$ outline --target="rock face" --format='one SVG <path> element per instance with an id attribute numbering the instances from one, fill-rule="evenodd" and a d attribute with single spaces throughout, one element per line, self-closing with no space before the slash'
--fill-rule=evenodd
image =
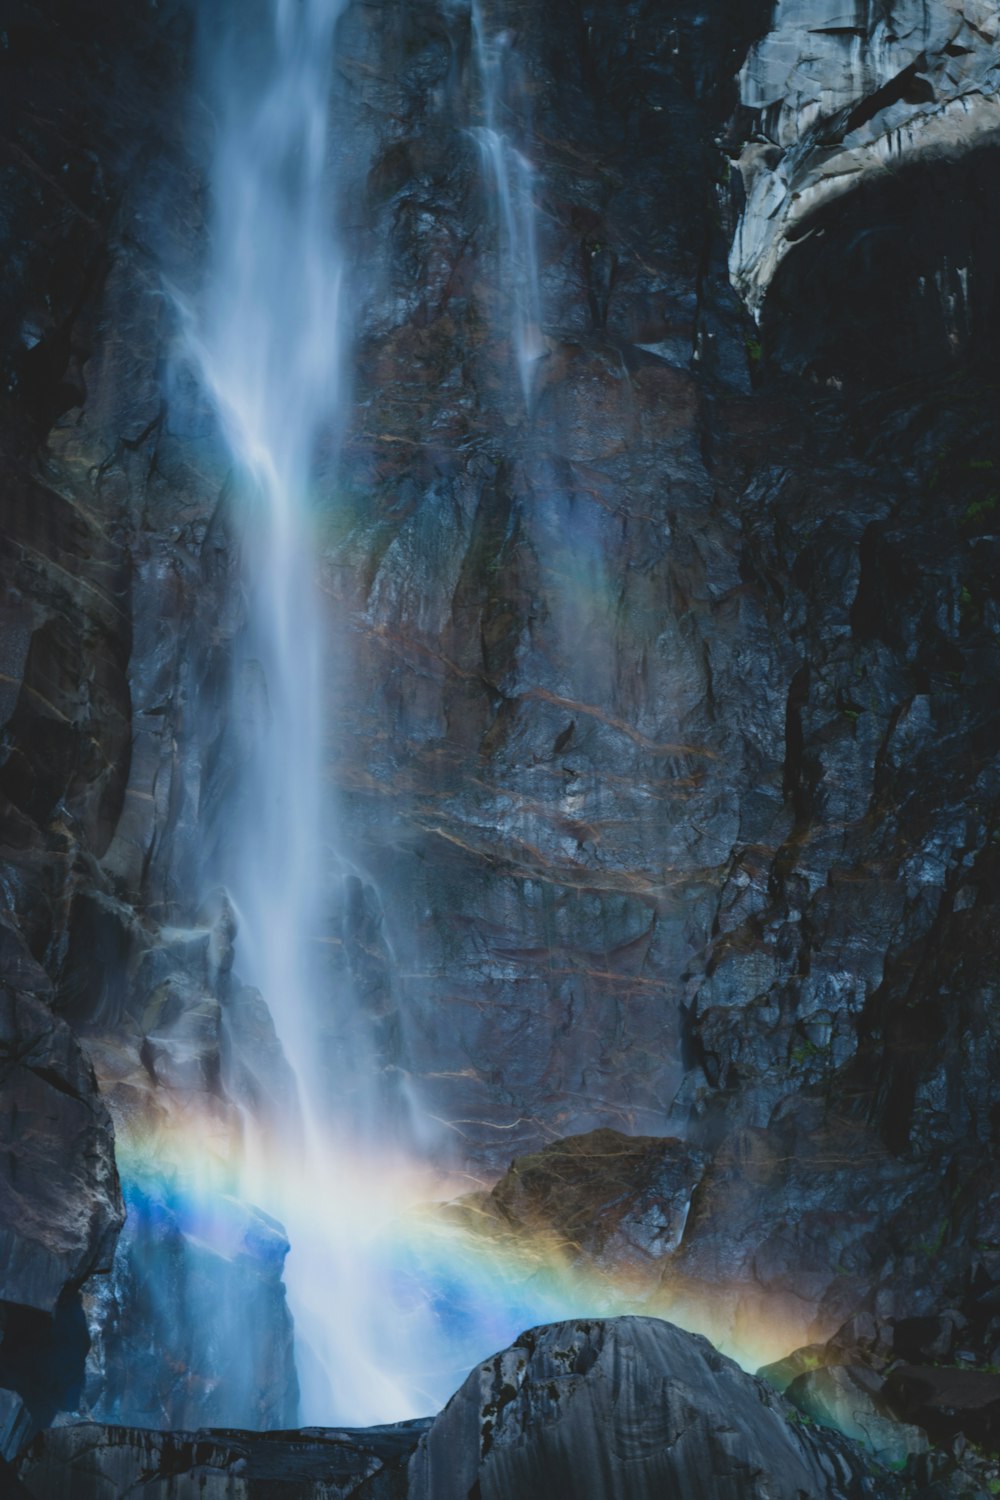
<path id="1" fill-rule="evenodd" d="M 116 1236 L 124 1218 L 114 1161 L 110 1119 L 98 1095 L 94 1076 L 67 1024 L 53 1016 L 45 1001 L 10 987 L 0 992 L 0 1139 L 3 1145 L 0 1178 L 0 1280 L 7 1300 L 51 1314 L 66 1287 L 78 1287 L 92 1272 L 109 1270 Z"/>
<path id="2" fill-rule="evenodd" d="M 33 1500 L 54 1500 L 63 1495 L 78 1500 L 122 1500 L 138 1483 L 149 1500 L 346 1500 L 350 1496 L 372 1500 L 406 1500 L 405 1464 L 428 1422 L 354 1432 L 310 1430 L 267 1434 L 214 1431 L 162 1433 L 89 1424 L 53 1429 L 32 1445 L 19 1467 L 24 1495 Z"/>
<path id="3" fill-rule="evenodd" d="M 427 29 L 397 20 L 417 62 L 380 83 L 392 28 L 376 39 L 351 9 L 344 34 L 370 127 L 364 244 L 395 293 L 366 307 L 359 333 L 358 416 L 344 455 L 343 489 L 359 499 L 331 525 L 326 561 L 333 605 L 349 636 L 356 676 L 333 689 L 343 706 L 335 755 L 347 829 L 381 892 L 400 966 L 408 1066 L 435 1114 L 451 1122 L 464 1149 L 494 1163 L 561 1133 L 607 1125 L 657 1129 L 682 1076 L 677 960 L 708 935 L 708 888 L 740 819 L 734 789 L 770 738 L 767 730 L 720 744 L 702 689 L 710 672 L 721 698 L 734 678 L 751 616 L 700 454 L 704 410 L 692 354 L 732 363 L 734 337 L 703 325 L 690 227 L 706 220 L 699 140 L 726 108 L 731 57 L 753 25 L 744 8 L 726 7 L 724 49 L 707 46 L 696 6 L 678 7 L 672 31 L 650 9 L 508 6 L 488 22 L 511 30 L 530 69 L 531 149 L 540 170 L 541 277 L 549 355 L 539 364 L 531 419 L 507 378 L 512 356 L 495 304 L 496 238 L 468 125 L 478 109 L 468 12 L 458 5 Z M 416 176 L 400 175 L 396 119 L 407 119 L 406 159 L 422 163 Z M 741 330 L 735 342 L 736 380 L 747 381 Z M 762 831 L 775 808 L 766 794 L 757 806 Z M 390 850 L 379 831 L 389 815 L 398 835 Z M 428 239 L 415 230 L 429 217 L 443 229 Z M 361 684 L 377 685 L 375 717 Z M 708 624 L 717 604 L 731 628 Z M 394 730 L 371 732 L 388 712 Z"/>
<path id="4" fill-rule="evenodd" d="M 487 1500 L 531 1500 L 570 1495 L 593 1500 L 648 1500 L 675 1493 L 703 1500 L 740 1500 L 753 1496 L 797 1500 L 800 1495 L 840 1497 L 881 1493 L 864 1462 L 845 1443 L 802 1429 L 780 1400 L 701 1340 L 651 1318 L 565 1323 L 527 1332 L 515 1345 L 478 1368 L 435 1421 L 410 1462 L 409 1496 L 414 1500 L 463 1500 L 475 1493 Z"/>
<path id="5" fill-rule="evenodd" d="M 13 1458 L 28 1436 L 79 1399 L 87 1338 L 77 1290 L 88 1276 L 110 1269 L 116 1236 L 125 1215 L 114 1161 L 112 1128 L 91 1068 L 69 1026 L 49 1010 L 49 982 L 13 931 L 1 928 L 3 973 L 0 983 L 0 1292 L 0 1459 Z"/>
<path id="6" fill-rule="evenodd" d="M 204 765 L 220 735 L 220 663 L 240 615 L 230 592 L 236 564 L 218 501 L 222 475 L 195 477 L 190 446 L 173 447 L 163 428 L 163 276 L 170 253 L 166 234 L 150 243 L 150 198 L 163 208 L 193 182 L 173 109 L 189 64 L 190 14 L 184 6 L 21 4 L 5 19 L 0 147 L 6 195 L 0 234 L 9 271 L 0 299 L 0 459 L 4 488 L 0 793 L 3 911 L 0 929 L 0 1295 L 13 1306 L 0 1352 L 0 1379 L 45 1421 L 81 1400 L 88 1340 L 75 1291 L 92 1272 L 108 1272 L 123 1216 L 109 1109 L 98 1097 L 94 1064 L 123 1146 L 146 1147 L 145 1166 L 161 1187 L 183 1164 L 170 1124 L 197 1119 L 200 1149 L 208 1156 L 232 1143 L 239 1119 L 222 1077 L 229 1067 L 264 1110 L 289 1084 L 267 1010 L 233 978 L 231 918 L 197 875 L 213 799 Z M 125 1386 L 144 1419 L 159 1423 L 184 1390 L 196 1402 L 217 1386 L 225 1341 L 208 1339 L 194 1360 L 176 1341 L 179 1303 L 154 1315 L 143 1279 L 159 1253 L 172 1265 L 159 1298 L 211 1281 L 210 1252 L 175 1223 L 150 1234 L 145 1256 L 127 1265 L 141 1219 L 134 1196 L 112 1283 L 100 1275 L 84 1295 L 94 1339 L 85 1397 L 99 1408 Z M 251 1358 L 244 1372 L 254 1394 L 239 1414 L 289 1422 L 296 1411 L 290 1324 L 274 1254 L 242 1259 L 215 1307 L 242 1296 L 241 1313 L 268 1347 L 267 1378 Z M 198 231 L 190 197 L 173 222 L 190 252 Z M 106 1369 L 105 1331 L 113 1348 L 129 1348 L 129 1369 Z M 74 1309 L 82 1324 L 70 1340 L 60 1331 Z M 48 1328 L 28 1317 L 28 1308 L 56 1314 Z M 195 1340 L 214 1325 L 189 1319 Z"/>
<path id="7" fill-rule="evenodd" d="M 38 1500 L 71 1493 L 75 1500 L 118 1500 L 141 1479 L 144 1497 L 167 1500 L 302 1500 L 354 1496 L 359 1500 L 544 1500 L 653 1500 L 674 1492 L 700 1500 L 801 1500 L 850 1500 L 899 1494 L 888 1475 L 839 1436 L 804 1427 L 795 1410 L 700 1339 L 653 1319 L 629 1318 L 602 1322 L 569 1322 L 532 1330 L 474 1371 L 435 1421 L 357 1432 L 159 1434 L 90 1424 L 53 1429 L 34 1441 L 18 1468 L 23 1487 Z"/>
<path id="8" fill-rule="evenodd" d="M 495 1199 L 512 1221 L 539 1214 L 593 1259 L 618 1257 L 718 1294 L 728 1322 L 785 1296 L 820 1340 L 861 1307 L 880 1318 L 960 1315 L 984 1364 L 1000 1346 L 998 834 L 1000 433 L 976 369 L 993 368 L 995 15 L 974 3 L 815 8 L 682 0 L 511 0 L 482 7 L 524 61 L 520 142 L 536 167 L 544 355 L 526 411 L 498 302 L 497 237 L 470 127 L 480 106 L 468 7 L 429 0 L 347 5 L 340 24 L 336 135 L 356 318 L 354 405 L 338 463 L 322 452 L 316 486 L 329 631 L 330 766 L 352 878 L 332 896 L 325 931 L 331 996 L 352 990 L 390 1092 L 402 1077 L 438 1149 L 489 1175 L 575 1131 L 640 1136 L 573 1157 L 565 1194 L 532 1167 Z M 0 447 L 4 495 L 0 790 L 5 945 L 10 940 L 12 1074 L 58 1123 L 52 1179 L 17 1185 L 19 1225 L 39 1224 L 37 1255 L 4 1216 L 4 1296 L 47 1308 L 104 1256 L 119 1213 L 105 1123 L 67 1025 L 93 1061 L 121 1140 L 144 1144 L 142 1192 L 177 1175 L 188 1121 L 208 1155 L 227 1159 L 246 1099 L 263 1118 L 287 1105 L 290 1086 L 267 1006 L 239 977 L 239 935 L 209 869 L 232 812 L 245 731 L 223 708 L 242 617 L 238 535 L 219 440 L 185 377 L 162 378 L 173 334 L 161 277 L 194 289 L 203 247 L 204 118 L 190 108 L 190 6 L 19 1 L 0 54 L 4 75 Z M 166 1350 L 207 1386 L 218 1376 L 136 1291 L 143 1254 L 197 1281 L 206 1267 L 171 1203 L 150 1240 L 123 1239 L 113 1280 L 90 1286 L 90 1409 L 131 1420 L 196 1421 L 178 1371 L 159 1359 L 142 1390 L 110 1351 Z M 257 1410 L 294 1420 L 288 1325 L 268 1234 L 241 1285 L 278 1356 Z M 716 150 L 749 49 L 730 145 L 748 174 L 735 274 L 755 308 L 768 292 L 762 342 L 727 285 L 733 210 Z M 316 1053 L 343 1045 L 334 1003 Z"/>
<path id="9" fill-rule="evenodd" d="M 704 1173 L 706 1159 L 678 1140 L 626 1136 L 604 1129 L 561 1141 L 532 1156 L 518 1159 L 490 1192 L 468 1196 L 447 1209 L 451 1215 L 466 1213 L 473 1228 L 510 1234 L 528 1244 L 534 1240 L 563 1254 L 571 1265 L 582 1260 L 605 1274 L 659 1280 L 666 1262 L 682 1242 L 694 1193 Z"/>
<path id="10" fill-rule="evenodd" d="M 915 0 L 859 0 L 778 0 L 769 33 L 753 47 L 739 75 L 745 140 L 737 159 L 747 200 L 735 235 L 730 264 L 734 284 L 758 319 L 780 264 L 808 234 L 817 211 L 872 178 L 892 176 L 919 161 L 955 159 L 986 143 L 1000 144 L 1000 21 L 990 0 L 939 0 L 930 6 Z M 975 312 L 966 304 L 958 317 L 969 319 Z M 956 278 L 952 295 L 964 294 L 960 278 Z"/>
<path id="11" fill-rule="evenodd" d="M 935 1441 L 945 1442 L 960 1433 L 989 1452 L 1000 1453 L 1000 1377 L 996 1373 L 969 1369 L 899 1364 L 890 1372 L 886 1382 L 886 1390 L 896 1409 L 925 1428 Z"/>

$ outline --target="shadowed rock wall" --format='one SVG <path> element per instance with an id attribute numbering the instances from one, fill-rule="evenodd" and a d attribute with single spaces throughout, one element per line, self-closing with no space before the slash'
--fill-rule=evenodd
<path id="1" fill-rule="evenodd" d="M 669 1491 L 697 1497 L 827 1497 L 831 1500 L 878 1499 L 901 1493 L 891 1476 L 834 1433 L 805 1429 L 792 1407 L 697 1338 L 651 1319 L 564 1323 L 532 1330 L 474 1371 L 435 1421 L 360 1432 L 312 1431 L 296 1435 L 207 1432 L 165 1435 L 89 1424 L 49 1432 L 34 1444 L 19 1468 L 27 1495 L 123 1496 L 139 1478 L 150 1496 L 275 1499 L 279 1496 L 430 1500 L 551 1496 L 590 1500 L 640 1500 Z"/>
<path id="2" fill-rule="evenodd" d="M 999 455 L 990 340 L 957 308 L 966 231 L 988 267 L 996 219 L 967 208 L 995 190 L 996 157 L 989 149 L 943 179 L 932 163 L 822 207 L 814 238 L 783 254 L 761 340 L 728 286 L 727 251 L 757 212 L 752 181 L 744 201 L 715 136 L 743 159 L 773 116 L 789 160 L 829 108 L 846 107 L 841 41 L 827 91 L 745 99 L 769 7 L 566 1 L 486 7 L 488 25 L 510 29 L 527 77 L 522 129 L 537 169 L 544 354 L 529 419 L 497 295 L 496 239 L 469 125 L 477 109 L 469 20 L 461 5 L 349 5 L 341 24 L 339 116 L 334 136 L 358 311 L 353 414 L 339 461 L 321 454 L 322 568 L 329 608 L 330 779 L 340 803 L 344 848 L 361 873 L 329 913 L 332 986 L 354 984 L 386 1067 L 411 1078 L 431 1138 L 486 1171 L 567 1132 L 612 1127 L 693 1133 L 703 1172 L 680 1250 L 689 1276 L 792 1289 L 829 1330 L 877 1288 L 912 1312 L 943 1298 L 977 1317 L 984 1352 L 1000 1335 L 989 1299 L 997 1282 L 997 557 Z M 191 105 L 192 18 L 183 7 L 19 4 L 4 51 L 3 233 L 11 270 L 2 292 L 4 973 L 12 1020 L 11 1065 L 31 1090 L 55 1087 L 63 1115 L 39 1150 L 67 1162 L 66 1193 L 82 1215 L 47 1273 L 46 1308 L 104 1258 L 119 1217 L 106 1120 L 68 1022 L 97 1066 L 107 1101 L 122 1126 L 153 1135 L 183 1110 L 209 1122 L 205 1139 L 224 1156 L 238 1133 L 235 1092 L 266 1110 L 288 1099 L 266 1002 L 239 982 L 232 913 L 211 885 L 213 850 L 226 839 L 242 726 L 227 715 L 230 647 L 241 623 L 239 539 L 219 443 L 185 377 L 172 368 L 165 278 L 188 290 L 203 251 L 205 136 L 210 123 Z M 273 1386 L 257 1393 L 267 1421 L 295 1410 L 278 1248 L 268 1235 L 251 1283 L 282 1350 Z M 936 31 L 925 69 L 989 69 Z M 179 1401 L 175 1370 L 134 1398 L 145 1412 Z M 900 244 L 911 246 L 897 317 L 886 312 Z M 164 1220 L 167 1259 L 184 1229 Z"/>

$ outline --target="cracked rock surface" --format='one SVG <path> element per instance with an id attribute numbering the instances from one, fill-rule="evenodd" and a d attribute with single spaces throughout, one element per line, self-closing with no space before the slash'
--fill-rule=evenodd
<path id="1" fill-rule="evenodd" d="M 836 1498 L 892 1493 L 873 1476 L 862 1457 L 836 1436 L 805 1430 L 781 1398 L 716 1352 L 707 1341 L 653 1319 L 629 1318 L 603 1322 L 568 1322 L 528 1331 L 512 1347 L 477 1368 L 427 1432 L 409 1466 L 409 1500 L 466 1500 L 473 1492 L 486 1500 L 532 1500 L 571 1495 L 590 1500 L 658 1500 L 665 1494 L 682 1494 L 696 1500 L 798 1500 L 801 1495 Z"/>
<path id="2" fill-rule="evenodd" d="M 754 45 L 739 75 L 744 142 L 737 158 L 746 196 L 733 244 L 730 265 L 733 283 L 758 318 L 780 264 L 806 233 L 811 215 L 868 178 L 893 174 L 919 160 L 957 157 L 986 142 L 1000 140 L 1000 18 L 991 0 L 889 0 L 777 0 L 769 33 Z"/>
<path id="3" fill-rule="evenodd" d="M 109 1270 L 115 1239 L 124 1217 L 113 1159 L 113 1140 L 109 1116 L 97 1093 L 94 1075 L 68 1025 L 53 1015 L 43 1000 L 9 990 L 0 993 L 0 1081 L 4 1151 L 0 1159 L 0 1265 L 5 1299 L 51 1314 L 65 1288 L 79 1286 L 90 1273 Z"/>
<path id="4" fill-rule="evenodd" d="M 889 1475 L 837 1434 L 804 1427 L 796 1410 L 759 1380 L 745 1374 L 702 1339 L 654 1319 L 565 1322 L 531 1330 L 474 1371 L 435 1420 L 357 1432 L 159 1434 L 87 1424 L 54 1429 L 34 1441 L 18 1468 L 26 1495 L 43 1500 L 64 1492 L 80 1500 L 119 1500 L 140 1481 L 148 1500 L 342 1500 L 470 1500 L 661 1500 L 666 1493 L 698 1500 L 884 1500 L 900 1493 Z"/>
<path id="5" fill-rule="evenodd" d="M 361 1026 L 387 1079 L 404 1077 L 458 1166 L 492 1177 L 568 1134 L 616 1131 L 642 1144 L 594 1151 L 550 1194 L 544 1165 L 500 1191 L 510 1215 L 546 1215 L 586 1253 L 681 1270 L 733 1313 L 774 1294 L 798 1301 L 808 1339 L 823 1339 L 859 1308 L 902 1320 L 956 1311 L 972 1331 L 960 1347 L 993 1364 L 999 1348 L 1000 926 L 1000 444 L 994 391 L 998 176 L 993 134 L 996 14 L 973 1 L 861 6 L 577 0 L 492 7 L 530 67 L 520 142 L 536 167 L 545 348 L 530 420 L 512 381 L 489 209 L 468 127 L 476 96 L 468 10 L 427 0 L 344 8 L 337 126 L 355 331 L 353 404 L 338 465 L 322 452 L 316 486 L 329 641 L 330 781 L 339 796 L 345 859 L 362 874 L 330 897 L 330 994 L 354 985 Z M 223 893 L 199 888 L 202 852 L 226 837 L 246 732 L 224 710 L 243 617 L 239 548 L 219 440 L 195 391 L 160 379 L 173 334 L 161 289 L 164 266 L 194 286 L 204 249 L 204 121 L 192 113 L 188 6 L 17 0 L 4 49 L 0 440 L 3 496 L 0 824 L 11 1068 L 56 1130 L 51 1181 L 17 1184 L 19 1225 L 45 1218 L 37 1259 L 6 1220 L 3 1296 L 41 1307 L 102 1259 L 119 1214 L 107 1126 L 68 1029 L 88 1053 L 121 1132 L 155 1137 L 197 1109 L 205 1142 L 224 1157 L 238 1126 L 234 1091 L 266 1115 L 289 1097 L 267 1001 L 239 981 L 239 937 Z M 169 1214 L 151 1239 L 122 1238 L 115 1275 L 87 1288 L 94 1343 L 86 1397 L 101 1416 L 194 1423 L 183 1371 L 211 1386 L 219 1363 L 135 1293 L 143 1265 L 204 1267 Z M 263 1256 L 239 1285 L 272 1375 L 253 1414 L 294 1421 L 289 1321 L 280 1292 L 281 1234 L 252 1232 Z M 736 276 L 751 303 L 770 286 L 763 350 L 727 282 L 732 222 L 717 150 L 747 51 L 733 145 L 750 153 Z M 316 1055 L 336 1057 L 344 1009 L 331 1004 Z M 653 1175 L 653 1130 L 686 1139 Z M 38 1044 L 41 1073 L 18 1060 Z"/>

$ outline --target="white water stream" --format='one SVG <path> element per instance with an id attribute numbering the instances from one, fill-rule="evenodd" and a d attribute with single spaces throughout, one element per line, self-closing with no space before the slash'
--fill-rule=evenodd
<path id="1" fill-rule="evenodd" d="M 243 553 L 247 618 L 232 708 L 253 748 L 243 778 L 230 864 L 222 873 L 240 917 L 236 965 L 265 997 L 298 1085 L 299 1114 L 264 1133 L 249 1115 L 239 1194 L 277 1217 L 292 1244 L 284 1275 L 295 1324 L 302 1421 L 368 1423 L 415 1414 L 413 1401 L 387 1371 L 394 1357 L 382 1287 L 369 1275 L 357 1234 L 391 1206 L 379 1202 L 375 1183 L 358 1203 L 358 1141 L 318 1055 L 321 1011 L 342 999 L 324 992 L 315 958 L 330 867 L 330 814 L 323 791 L 322 609 L 317 583 L 310 486 L 315 450 L 321 434 L 338 431 L 345 394 L 342 256 L 332 218 L 335 193 L 328 166 L 334 35 L 343 0 L 269 0 L 247 6 L 225 0 L 211 38 L 207 89 L 217 128 L 212 169 L 211 256 L 200 315 L 190 323 L 188 352 L 209 394 L 231 453 L 246 521 Z"/>
<path id="2" fill-rule="evenodd" d="M 510 1336 L 510 1318 L 470 1292 L 465 1271 L 447 1268 L 445 1308 L 406 1244 L 395 1264 L 378 1232 L 429 1183 L 378 1139 L 379 1085 L 374 1064 L 351 1054 L 332 1073 L 318 1041 L 334 1007 L 352 1004 L 350 996 L 332 994 L 316 957 L 331 883 L 343 875 L 333 816 L 324 789 L 323 611 L 317 581 L 311 480 L 317 444 L 336 442 L 347 401 L 344 261 L 334 222 L 336 187 L 330 170 L 331 93 L 336 75 L 335 31 L 346 0 L 214 0 L 206 9 L 206 96 L 215 124 L 209 266 L 198 310 L 185 309 L 186 353 L 210 399 L 232 458 L 242 530 L 247 619 L 235 672 L 233 714 L 249 751 L 233 807 L 234 827 L 221 877 L 239 915 L 236 967 L 267 1001 L 297 1085 L 298 1107 L 265 1128 L 249 1111 L 237 1193 L 281 1221 L 291 1244 L 284 1278 L 295 1323 L 302 1424 L 369 1424 L 424 1414 L 442 1402 L 470 1362 Z M 499 277 L 523 399 L 530 406 L 535 364 L 541 353 L 533 168 L 518 144 L 521 83 L 509 36 L 487 33 L 477 6 L 471 11 L 482 123 L 474 127 L 496 216 Z M 460 1302 L 459 1334 L 445 1326 Z"/>
<path id="3" fill-rule="evenodd" d="M 499 284 L 506 306 L 508 327 L 524 402 L 530 407 L 537 362 L 547 350 L 541 333 L 541 302 L 537 240 L 536 171 L 520 142 L 525 133 L 527 88 L 520 61 L 508 30 L 492 31 L 479 0 L 472 0 L 471 13 L 474 52 L 481 93 L 482 122 L 471 131 L 480 149 L 484 175 L 496 220 Z"/>

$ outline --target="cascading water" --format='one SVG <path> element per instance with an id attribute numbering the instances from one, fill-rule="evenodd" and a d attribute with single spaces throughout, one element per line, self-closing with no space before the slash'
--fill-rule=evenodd
<path id="1" fill-rule="evenodd" d="M 342 311 L 343 261 L 332 216 L 337 193 L 329 167 L 335 28 L 345 0 L 263 0 L 252 12 L 225 0 L 209 38 L 208 92 L 218 130 L 212 165 L 212 252 L 198 313 L 185 309 L 186 351 L 215 410 L 234 463 L 241 511 L 247 619 L 236 669 L 232 714 L 245 748 L 241 782 L 229 804 L 231 830 L 210 873 L 225 884 L 238 914 L 237 966 L 265 997 L 296 1082 L 296 1103 L 264 1113 L 246 1099 L 244 1141 L 234 1191 L 281 1222 L 291 1245 L 284 1276 L 295 1324 L 301 1422 L 370 1424 L 421 1415 L 439 1406 L 475 1359 L 509 1337 L 534 1311 L 558 1307 L 540 1292 L 527 1305 L 479 1288 L 493 1274 L 444 1252 L 440 1239 L 397 1224 L 406 1203 L 431 1196 L 440 1183 L 393 1142 L 377 1064 L 345 1017 L 333 1052 L 320 1043 L 334 1016 L 352 1007 L 349 985 L 336 994 L 314 958 L 329 896 L 347 874 L 323 781 L 323 617 L 317 581 L 311 479 L 316 444 L 335 440 L 343 423 L 347 321 Z M 491 122 L 483 142 L 497 165 L 507 260 L 514 266 L 516 342 L 526 397 L 536 324 L 533 234 L 527 212 L 530 169 Z M 481 44 L 489 121 L 496 116 L 503 84 L 503 46 Z"/>
<path id="2" fill-rule="evenodd" d="M 328 158 L 334 35 L 342 0 L 268 0 L 263 16 L 227 3 L 211 40 L 210 90 L 218 129 L 212 171 L 212 252 L 200 316 L 189 318 L 188 350 L 215 409 L 234 462 L 245 515 L 244 558 L 248 617 L 235 678 L 234 717 L 243 727 L 247 758 L 232 814 L 233 832 L 219 870 L 240 917 L 237 960 L 242 976 L 260 987 L 297 1082 L 298 1106 L 262 1122 L 248 1109 L 238 1194 L 280 1218 L 291 1242 L 285 1280 L 295 1322 L 302 1419 L 372 1421 L 411 1414 L 406 1396 L 379 1364 L 379 1289 L 369 1281 L 358 1226 L 377 1215 L 376 1205 L 354 1203 L 357 1178 L 345 1169 L 363 1144 L 364 1088 L 347 1086 L 355 1057 L 332 1079 L 316 1041 L 322 1009 L 344 999 L 323 995 L 314 955 L 323 919 L 323 894 L 331 885 L 330 814 L 322 788 L 323 717 L 320 651 L 323 633 L 310 500 L 312 461 L 321 433 L 337 433 L 344 396 L 342 258 L 331 220 L 332 189 Z M 337 1085 L 362 1107 L 345 1119 Z"/>
<path id="3" fill-rule="evenodd" d="M 295 1087 L 271 1092 L 249 1087 L 231 1058 L 225 1089 L 243 1108 L 244 1130 L 235 1164 L 227 1158 L 221 1188 L 206 1170 L 204 1124 L 196 1112 L 176 1132 L 162 1196 L 141 1197 L 144 1168 L 135 1170 L 141 1199 L 153 1221 L 164 1203 L 177 1233 L 158 1262 L 155 1223 L 143 1262 L 141 1214 L 133 1224 L 140 1273 L 163 1262 L 158 1315 L 195 1321 L 209 1309 L 204 1340 L 223 1352 L 205 1362 L 228 1398 L 220 1404 L 226 1424 L 288 1421 L 289 1402 L 262 1402 L 259 1372 L 268 1366 L 266 1338 L 251 1362 L 241 1287 L 251 1284 L 257 1263 L 271 1266 L 264 1293 L 276 1292 L 284 1226 L 291 1249 L 284 1269 L 289 1303 L 295 1319 L 300 1421 L 364 1425 L 424 1415 L 439 1408 L 475 1361 L 504 1346 L 525 1326 L 562 1316 L 654 1308 L 604 1277 L 582 1277 L 569 1263 L 562 1244 L 528 1247 L 477 1234 L 475 1205 L 449 1215 L 406 1210 L 447 1191 L 447 1182 L 421 1160 L 415 1133 L 397 1129 L 375 1049 L 350 986 L 316 959 L 331 928 L 328 908 L 342 889 L 348 903 L 362 886 L 340 848 L 331 801 L 324 791 L 326 697 L 322 646 L 329 635 L 316 578 L 317 542 L 311 486 L 316 450 L 322 445 L 328 461 L 347 420 L 345 258 L 336 232 L 337 185 L 330 168 L 336 30 L 346 0 L 213 0 L 205 12 L 208 98 L 216 126 L 212 181 L 211 256 L 199 301 L 181 303 L 186 360 L 209 398 L 234 465 L 233 509 L 241 518 L 246 621 L 234 669 L 233 737 L 240 742 L 238 782 L 225 803 L 226 828 L 206 843 L 206 879 L 223 883 L 238 914 L 237 965 L 241 978 L 258 987 L 272 1015 Z M 470 14 L 482 123 L 475 126 L 486 182 L 496 207 L 498 283 L 525 405 L 530 409 L 536 364 L 542 352 L 533 169 L 518 140 L 524 135 L 523 80 L 509 34 L 489 31 L 476 2 Z M 217 1257 L 192 1300 L 174 1305 L 174 1257 L 178 1242 Z M 146 1407 L 118 1407 L 117 1420 L 148 1420 Z M 228 1005 L 239 987 L 219 988 Z"/>
<path id="4" fill-rule="evenodd" d="M 231 6 L 216 50 L 217 140 L 212 175 L 214 203 L 212 254 L 201 316 L 189 342 L 237 467 L 247 510 L 244 538 L 248 620 L 235 687 L 235 710 L 244 724 L 250 752 L 235 831 L 230 882 L 241 917 L 241 960 L 279 1015 L 282 1042 L 301 1079 L 309 1068 L 308 1027 L 310 981 L 302 938 L 316 931 L 322 848 L 317 836 L 323 727 L 319 707 L 319 606 L 310 536 L 309 486 L 313 452 L 321 427 L 336 418 L 341 398 L 340 259 L 333 244 L 325 204 L 330 59 L 337 4 L 322 0 L 297 5 L 274 0 L 270 27 L 259 31 Z"/>
<path id="5" fill-rule="evenodd" d="M 542 335 L 535 196 L 536 176 L 534 166 L 518 142 L 524 126 L 525 79 L 509 31 L 490 31 L 479 0 L 472 0 L 471 15 L 474 53 L 481 92 L 482 122 L 471 131 L 480 149 L 484 179 L 489 186 L 496 219 L 498 263 L 501 295 L 505 298 L 509 331 L 524 401 L 530 407 L 537 362 L 547 350 Z"/>

